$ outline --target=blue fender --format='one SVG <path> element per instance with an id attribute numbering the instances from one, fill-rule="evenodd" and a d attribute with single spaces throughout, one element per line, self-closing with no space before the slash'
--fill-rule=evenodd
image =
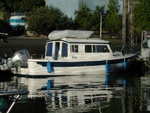
<path id="1" fill-rule="evenodd" d="M 105 69 L 106 75 L 109 75 L 110 69 L 109 65 L 107 60 L 106 59 Z"/>
<path id="2" fill-rule="evenodd" d="M 123 68 L 125 72 L 127 68 L 127 63 L 125 59 L 124 59 L 123 64 Z"/>
<path id="3" fill-rule="evenodd" d="M 52 70 L 52 65 L 50 61 L 48 61 L 47 64 L 47 69 L 48 73 L 50 73 L 54 70 Z"/>

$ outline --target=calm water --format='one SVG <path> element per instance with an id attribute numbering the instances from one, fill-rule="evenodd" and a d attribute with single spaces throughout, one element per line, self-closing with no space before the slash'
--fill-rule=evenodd
<path id="1" fill-rule="evenodd" d="M 27 95 L 21 96 L 20 98 L 13 108 L 10 113 L 146 113 L 150 112 L 150 76 L 141 77 L 135 76 L 129 74 L 121 73 L 119 74 L 110 75 L 108 84 L 107 84 L 105 75 L 95 75 L 73 76 L 54 77 L 44 78 L 29 78 L 13 76 L 10 81 L 6 80 L 0 83 L 1 90 L 13 91 L 20 90 L 28 90 L 30 93 Z"/>

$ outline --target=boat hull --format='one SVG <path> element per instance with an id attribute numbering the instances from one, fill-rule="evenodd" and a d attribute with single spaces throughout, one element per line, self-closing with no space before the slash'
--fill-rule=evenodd
<path id="1" fill-rule="evenodd" d="M 108 74 L 112 72 L 124 71 L 131 65 L 135 58 L 135 55 L 132 55 L 130 56 L 108 60 L 94 61 L 65 61 L 67 62 L 55 60 L 51 61 L 39 59 L 29 59 L 28 62 L 28 67 L 26 68 L 20 68 L 18 72 L 16 73 L 20 76 L 35 77 L 40 77 L 57 76 L 62 76 L 79 75 L 84 75 L 104 74 Z M 124 63 L 126 63 L 126 67 L 124 67 Z M 48 67 L 48 62 L 50 63 Z"/>

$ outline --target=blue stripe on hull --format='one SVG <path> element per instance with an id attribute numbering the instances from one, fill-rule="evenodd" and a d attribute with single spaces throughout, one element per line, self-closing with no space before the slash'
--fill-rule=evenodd
<path id="1" fill-rule="evenodd" d="M 106 60 L 102 60 L 104 61 L 89 61 L 75 62 L 55 62 L 53 61 L 51 62 L 53 67 L 70 67 L 85 66 L 90 66 L 105 65 L 106 64 Z M 124 59 L 118 59 L 120 60 L 117 59 L 115 60 L 109 60 L 108 63 L 109 64 L 123 63 Z M 43 66 L 43 67 L 47 66 L 47 62 L 37 62 L 37 64 L 39 64 Z M 130 59 L 128 58 L 124 60 L 128 61 Z"/>

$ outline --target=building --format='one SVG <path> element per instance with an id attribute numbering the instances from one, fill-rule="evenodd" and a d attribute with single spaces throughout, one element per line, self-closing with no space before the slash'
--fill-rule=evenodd
<path id="1" fill-rule="evenodd" d="M 70 18 L 73 18 L 74 20 L 75 16 L 75 11 L 78 11 L 81 4 L 83 4 L 87 5 L 87 7 L 91 10 L 95 10 L 96 6 L 105 6 L 106 9 L 109 2 L 109 0 L 45 0 L 46 6 L 51 6 L 59 8 L 60 10 Z"/>

